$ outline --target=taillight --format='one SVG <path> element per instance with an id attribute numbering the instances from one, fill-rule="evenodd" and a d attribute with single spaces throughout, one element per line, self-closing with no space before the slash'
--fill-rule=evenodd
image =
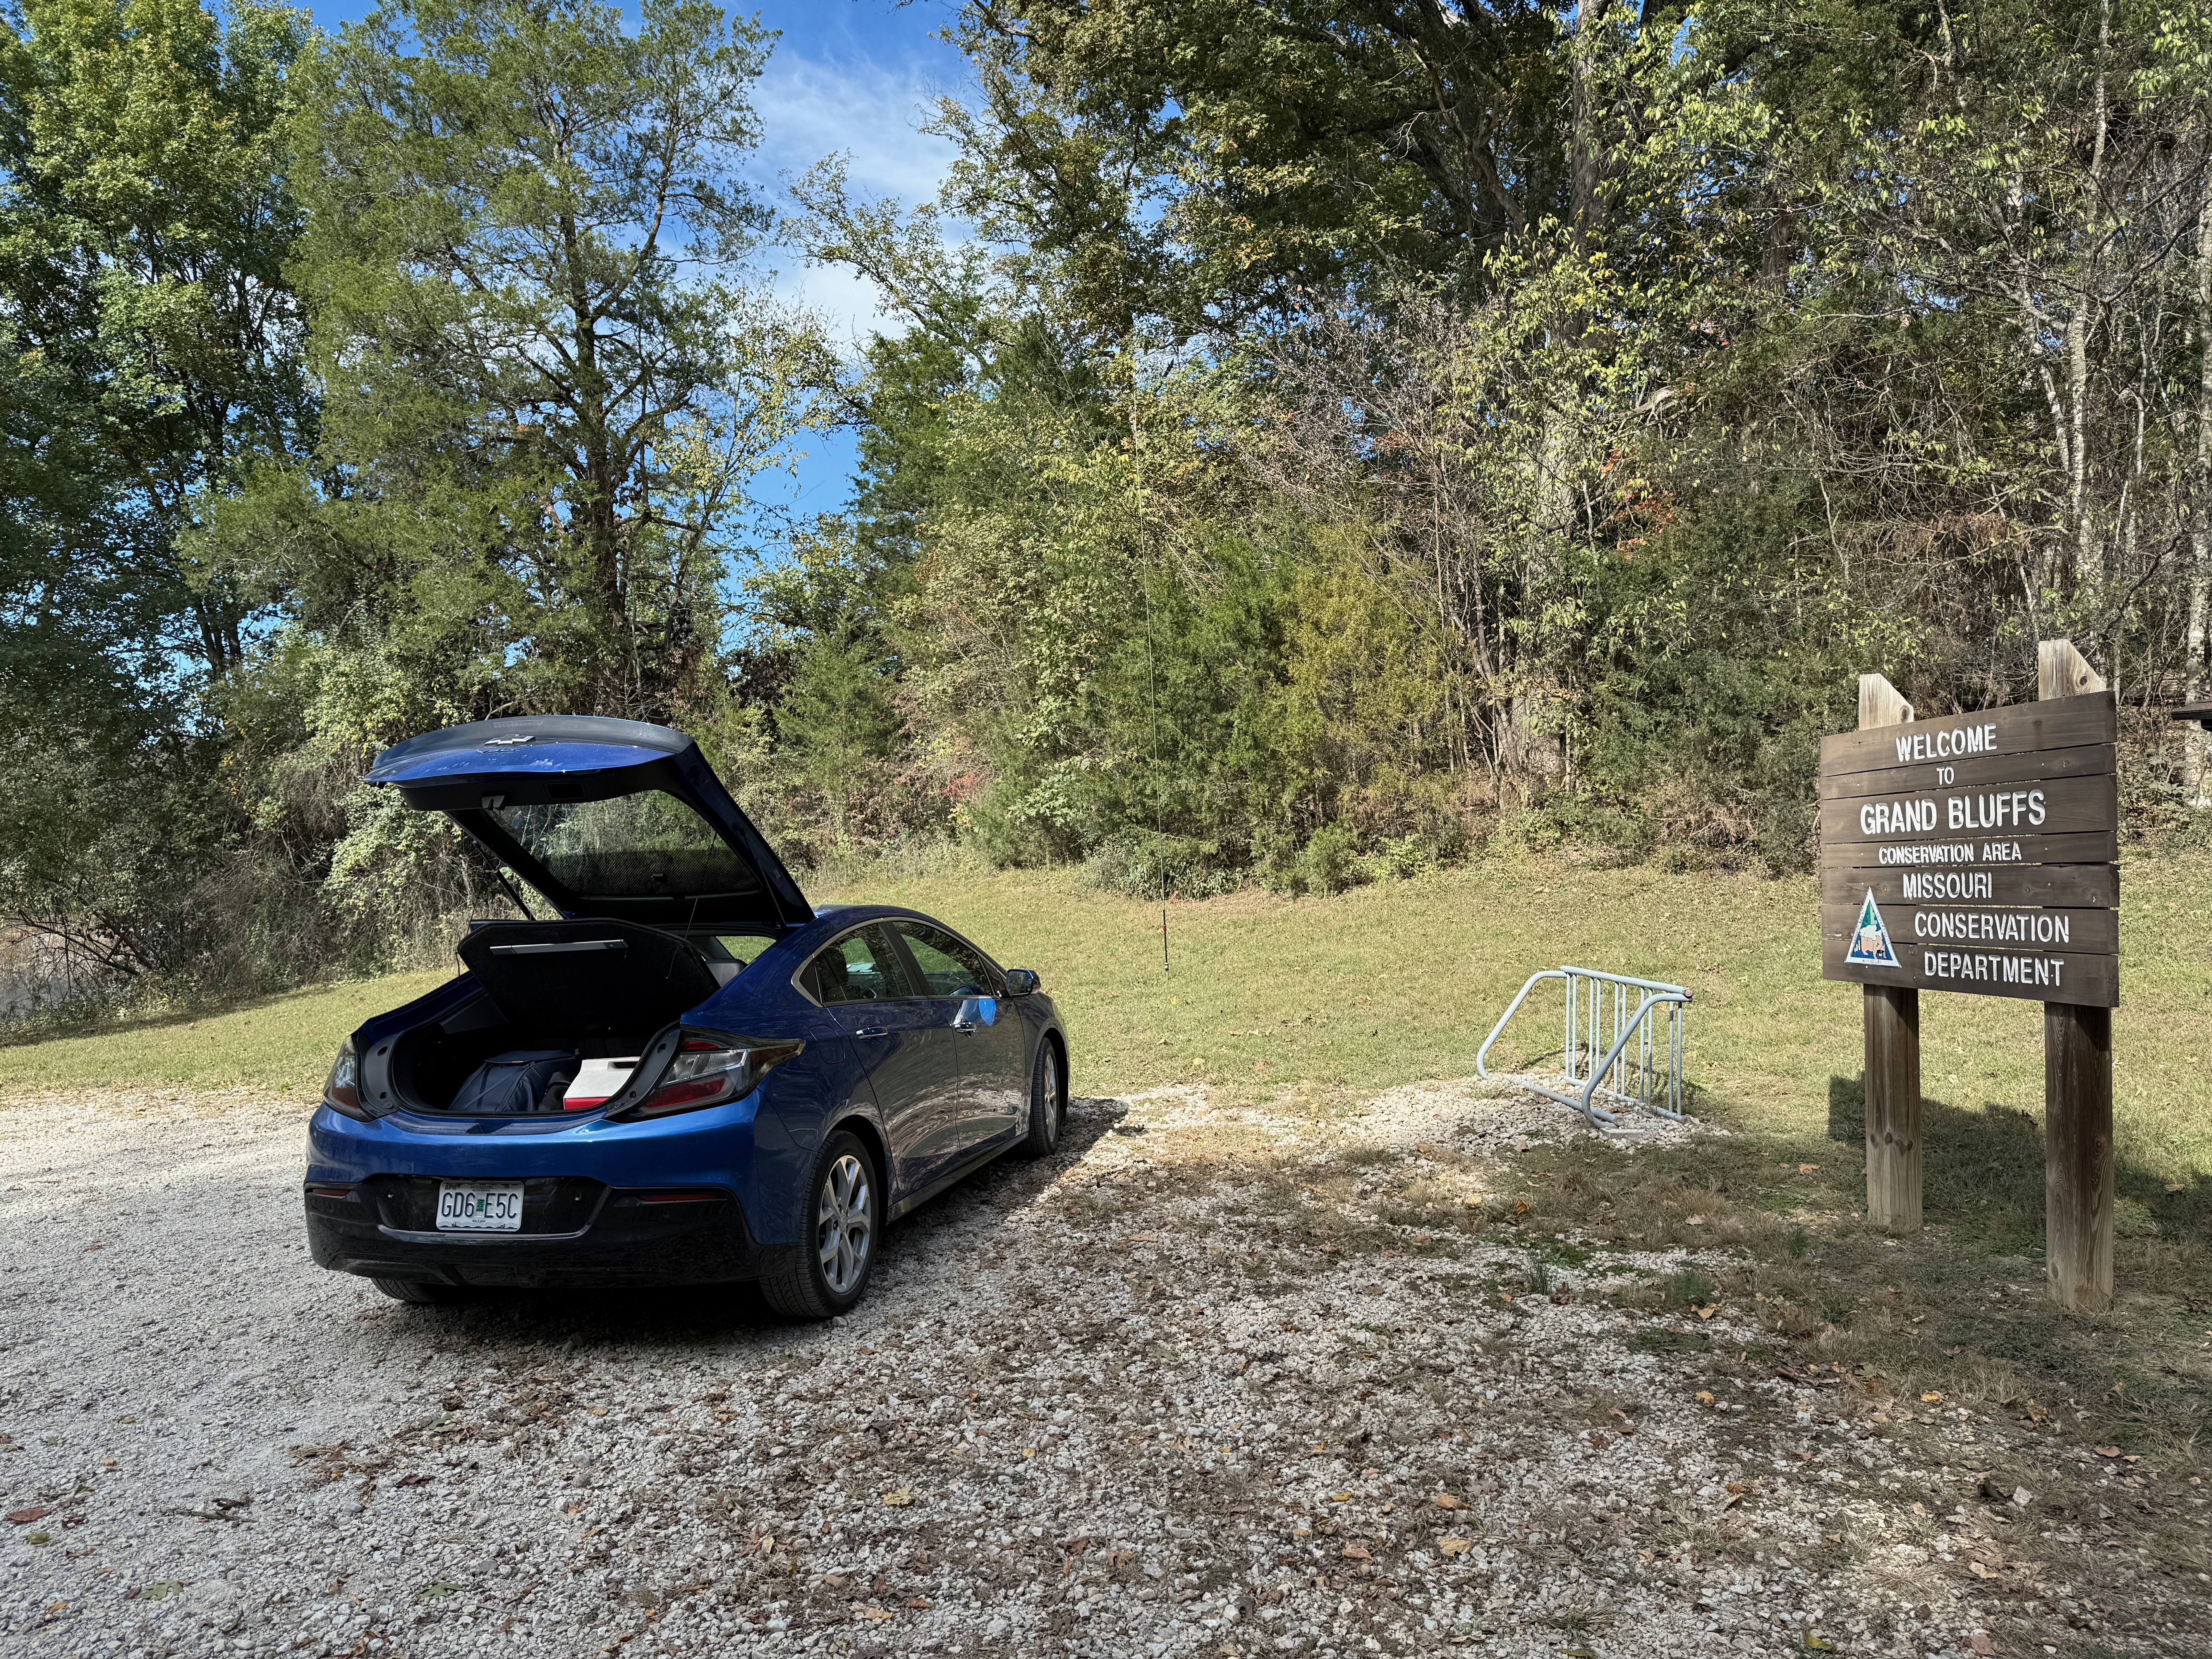
<path id="1" fill-rule="evenodd" d="M 678 1052 L 671 1060 L 650 1094 L 643 1101 L 613 1115 L 626 1120 L 655 1117 L 740 1099 L 751 1091 L 769 1072 L 800 1053 L 805 1044 L 796 1040 L 766 1042 L 720 1033 L 686 1030 Z"/>
<path id="2" fill-rule="evenodd" d="M 360 1121 L 368 1121 L 370 1115 L 361 1105 L 358 1054 L 352 1039 L 349 1037 L 340 1048 L 330 1070 L 323 1089 L 323 1103 L 341 1114 Z"/>

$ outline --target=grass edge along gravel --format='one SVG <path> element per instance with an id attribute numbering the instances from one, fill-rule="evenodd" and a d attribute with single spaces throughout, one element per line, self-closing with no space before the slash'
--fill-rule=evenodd
<path id="1" fill-rule="evenodd" d="M 1578 866 L 1559 859 L 1500 860 L 1321 898 L 1287 899 L 1254 890 L 1169 907 L 1176 970 L 1161 972 L 1158 907 L 1097 890 L 1074 869 L 988 873 L 887 864 L 849 867 L 814 883 L 817 900 L 894 902 L 944 917 L 1010 964 L 1039 969 L 1072 1029 L 1073 1086 L 1089 1093 L 1202 1082 L 1224 1097 L 1257 1097 L 1297 1081 L 1369 1092 L 1419 1079 L 1467 1076 L 1489 1027 L 1529 972 L 1566 962 L 1680 981 L 1693 991 L 1687 1073 L 1698 1112 L 1743 1129 L 1827 1136 L 1851 1115 L 1859 1070 L 1859 990 L 1820 981 L 1814 880 Z M 2191 1109 L 2212 1048 L 2212 855 L 2133 860 L 2123 870 L 2124 1002 L 2116 1017 L 2116 1110 L 2122 1159 L 2163 1188 L 2212 1177 L 2212 1123 Z M 252 1087 L 297 1094 L 313 1089 L 337 1043 L 363 1017 L 407 1000 L 446 975 L 433 971 L 303 990 L 209 1016 L 115 1021 L 66 1036 L 0 1046 L 0 1093 L 100 1086 Z M 1923 1078 L 1931 1112 L 2041 1121 L 2041 1008 L 2028 1000 L 1931 994 L 1923 1004 Z M 1540 994 L 1517 1020 L 1496 1056 L 1508 1068 L 1541 1060 L 1556 1037 L 1554 1006 Z M 2123 1226 L 2146 1219 L 2127 1207 L 2143 1195 L 2123 1194 Z M 1930 1161 L 1931 1200 L 1946 1174 Z"/>

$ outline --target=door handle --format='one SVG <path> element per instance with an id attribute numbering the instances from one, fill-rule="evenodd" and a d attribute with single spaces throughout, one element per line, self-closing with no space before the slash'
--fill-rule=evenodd
<path id="1" fill-rule="evenodd" d="M 864 1028 L 854 1031 L 852 1035 L 857 1039 L 863 1040 L 884 1037 L 890 1034 L 887 1028 Z"/>

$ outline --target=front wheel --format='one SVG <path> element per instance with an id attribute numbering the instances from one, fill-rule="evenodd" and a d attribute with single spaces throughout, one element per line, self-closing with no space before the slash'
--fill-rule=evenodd
<path id="1" fill-rule="evenodd" d="M 804 1212 L 813 1219 L 806 1240 L 785 1265 L 760 1281 L 763 1295 L 772 1309 L 787 1317 L 819 1320 L 843 1314 L 860 1301 L 872 1273 L 883 1212 L 877 1172 L 867 1150 L 854 1135 L 841 1131 L 830 1136 L 817 1154 L 808 1185 Z"/>
<path id="2" fill-rule="evenodd" d="M 1048 1157 L 1056 1150 L 1065 1124 L 1066 1094 L 1058 1046 L 1049 1036 L 1042 1041 L 1032 1072 L 1027 1133 L 1020 1146 L 1023 1154 L 1032 1158 Z"/>

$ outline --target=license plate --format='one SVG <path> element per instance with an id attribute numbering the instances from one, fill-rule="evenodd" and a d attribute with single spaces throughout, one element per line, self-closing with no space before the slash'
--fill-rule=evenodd
<path id="1" fill-rule="evenodd" d="M 522 1217 L 524 1186 L 520 1182 L 503 1182 L 441 1183 L 437 1210 L 437 1227 L 444 1231 L 519 1231 Z"/>

